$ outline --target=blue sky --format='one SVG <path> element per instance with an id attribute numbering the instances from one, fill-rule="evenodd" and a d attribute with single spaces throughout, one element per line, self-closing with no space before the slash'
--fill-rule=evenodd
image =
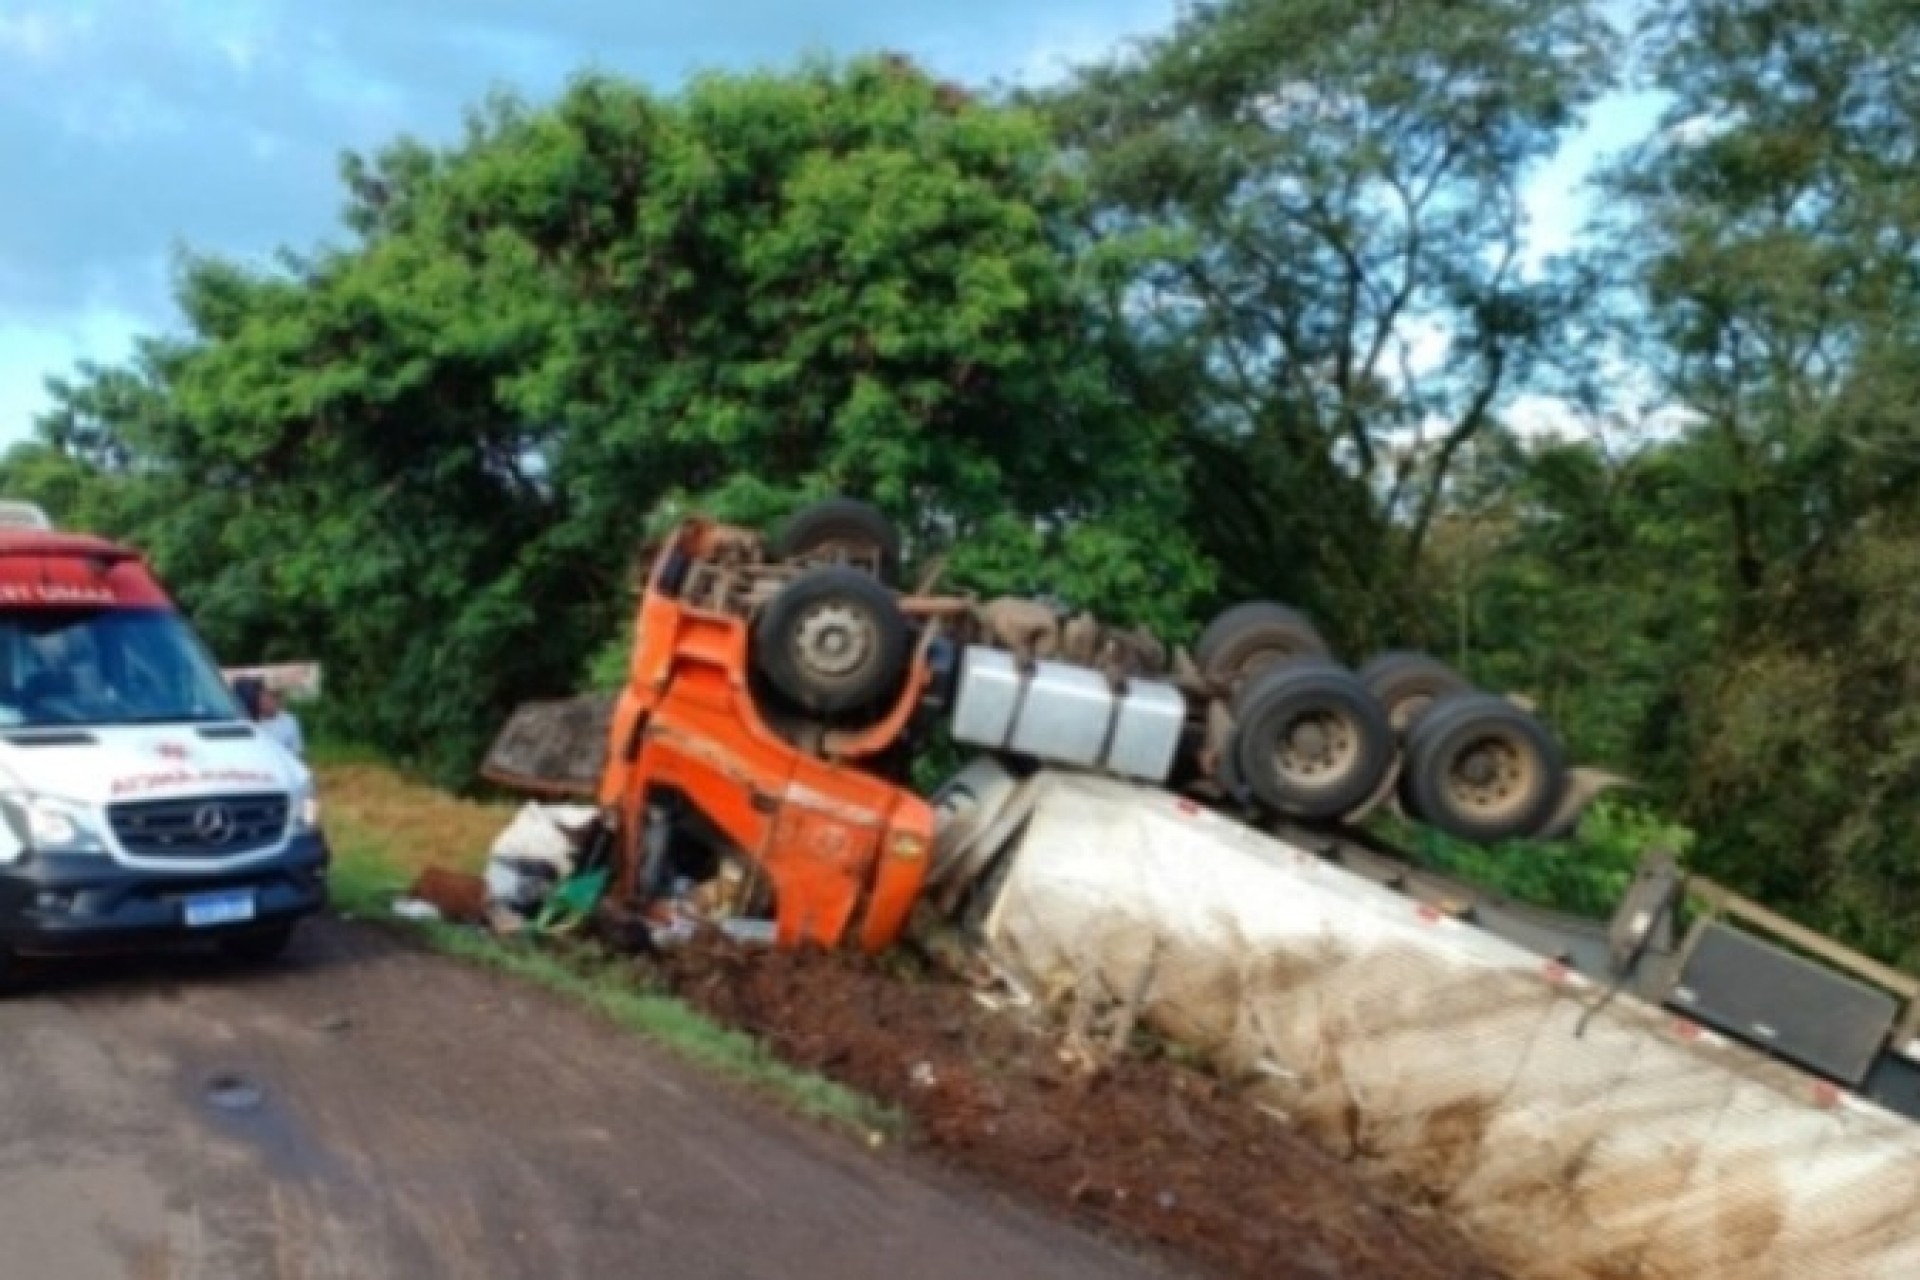
<path id="1" fill-rule="evenodd" d="M 437 140 L 457 130 L 462 109 L 497 83 L 543 97 L 588 63 L 668 87 L 697 67 L 784 64 L 807 50 L 901 49 L 945 74 L 971 81 L 1034 81 L 1173 20 L 1173 0 L 713 0 L 683 7 L 622 0 L 578 0 L 545 6 L 528 0 L 337 0 L 298 6 L 288 0 L 0 0 L 0 446 L 23 437 L 44 401 L 43 380 L 83 359 L 118 360 L 134 336 L 172 325 L 167 279 L 175 246 L 247 257 L 333 235 L 339 198 L 335 167 L 341 150 L 374 148 L 402 131 Z M 1595 158 L 1644 134 L 1654 117 L 1649 99 L 1625 95 L 1606 101 L 1531 186 L 1537 250 L 1565 248 L 1587 206 L 1577 187 Z"/>

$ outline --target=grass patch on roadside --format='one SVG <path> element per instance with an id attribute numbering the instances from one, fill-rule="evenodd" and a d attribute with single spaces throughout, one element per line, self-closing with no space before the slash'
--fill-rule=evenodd
<path id="1" fill-rule="evenodd" d="M 384 860 L 405 885 L 430 864 L 453 870 L 477 872 L 484 868 L 489 847 L 518 810 L 515 804 L 477 801 L 456 797 L 411 780 L 390 768 L 364 758 L 342 761 L 322 761 L 315 765 L 324 822 L 330 828 L 374 838 L 384 848 Z"/>
<path id="2" fill-rule="evenodd" d="M 442 953 L 504 973 L 588 1007 L 620 1027 L 650 1040 L 696 1068 L 746 1087 L 802 1117 L 851 1131 L 868 1140 L 901 1132 L 906 1122 L 897 1111 L 832 1081 L 781 1062 L 756 1038 L 713 1022 L 676 997 L 643 986 L 631 966 L 603 953 L 561 954 L 530 940 L 507 939 L 450 924 L 408 922 L 392 916 L 388 904 L 429 863 L 477 871 L 477 858 L 434 857 L 433 843 L 401 853 L 398 835 L 368 819 L 379 814 L 381 797 L 403 796 L 420 809 L 405 826 L 430 829 L 465 842 L 465 818 L 434 814 L 436 808 L 457 810 L 467 803 L 406 782 L 376 766 L 323 767 L 323 805 L 333 850 L 332 895 L 336 910 L 417 936 Z M 384 781 L 371 796 L 353 790 L 359 783 Z"/>

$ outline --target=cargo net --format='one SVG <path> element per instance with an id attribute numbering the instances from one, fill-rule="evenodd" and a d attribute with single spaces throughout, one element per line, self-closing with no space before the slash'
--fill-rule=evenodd
<path id="1" fill-rule="evenodd" d="M 1137 1024 L 1196 1050 L 1246 1085 L 1249 1102 L 1454 1218 L 1495 1259 L 1524 1277 L 1739 1279 L 1920 1277 L 1920 1127 L 1623 995 L 1614 998 L 1556 965 L 1267 837 L 1158 792 L 1086 777 L 1043 774 L 1025 783 L 1025 823 L 983 887 L 978 927 L 991 962 L 1080 1036 L 1122 1038 Z"/>

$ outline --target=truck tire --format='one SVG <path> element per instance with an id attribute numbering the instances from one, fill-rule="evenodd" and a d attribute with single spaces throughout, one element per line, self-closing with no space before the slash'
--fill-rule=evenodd
<path id="1" fill-rule="evenodd" d="M 906 621 L 890 590 L 870 575 L 847 566 L 823 566 L 806 571 L 782 588 L 759 613 L 752 630 L 753 664 L 775 689 L 805 711 L 832 716 L 877 704 L 897 692 L 909 663 L 909 635 Z"/>
<path id="2" fill-rule="evenodd" d="M 1329 658 L 1332 652 L 1307 615 L 1293 608 L 1270 602 L 1249 602 L 1232 606 L 1215 617 L 1201 633 L 1194 646 L 1193 659 L 1203 676 L 1231 688 L 1238 688 L 1248 677 L 1284 658 Z"/>
<path id="3" fill-rule="evenodd" d="M 877 561 L 882 580 L 891 584 L 897 580 L 902 542 L 896 526 L 873 505 L 853 499 L 837 498 L 811 504 L 792 516 L 772 540 L 771 551 L 778 559 L 793 560 L 837 553 L 850 556 L 871 557 Z"/>
<path id="4" fill-rule="evenodd" d="M 1235 699 L 1236 730 L 1233 747 L 1238 775 L 1261 806 L 1282 815 L 1310 821 L 1328 821 L 1354 810 L 1380 787 L 1394 760 L 1395 738 L 1384 709 L 1353 673 L 1325 659 L 1301 658 L 1266 667 L 1241 688 Z"/>
<path id="5" fill-rule="evenodd" d="M 1449 694 L 1471 691 L 1471 683 L 1438 659 L 1419 651 L 1387 651 L 1374 656 L 1359 671 L 1359 678 L 1380 701 L 1396 731 L 1403 735 L 1409 732 L 1436 699 Z"/>
<path id="6" fill-rule="evenodd" d="M 1507 700 L 1481 691 L 1444 694 L 1432 703 L 1408 737 L 1401 798 L 1404 808 L 1413 816 L 1456 838 L 1480 844 L 1536 835 L 1554 815 L 1567 776 L 1563 748 L 1537 718 Z"/>

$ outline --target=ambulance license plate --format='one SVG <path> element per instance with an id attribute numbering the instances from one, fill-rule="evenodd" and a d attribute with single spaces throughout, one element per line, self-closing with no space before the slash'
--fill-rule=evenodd
<path id="1" fill-rule="evenodd" d="M 255 896 L 249 891 L 234 891 L 191 896 L 184 900 L 185 924 L 195 928 L 250 921 L 255 917 Z"/>

